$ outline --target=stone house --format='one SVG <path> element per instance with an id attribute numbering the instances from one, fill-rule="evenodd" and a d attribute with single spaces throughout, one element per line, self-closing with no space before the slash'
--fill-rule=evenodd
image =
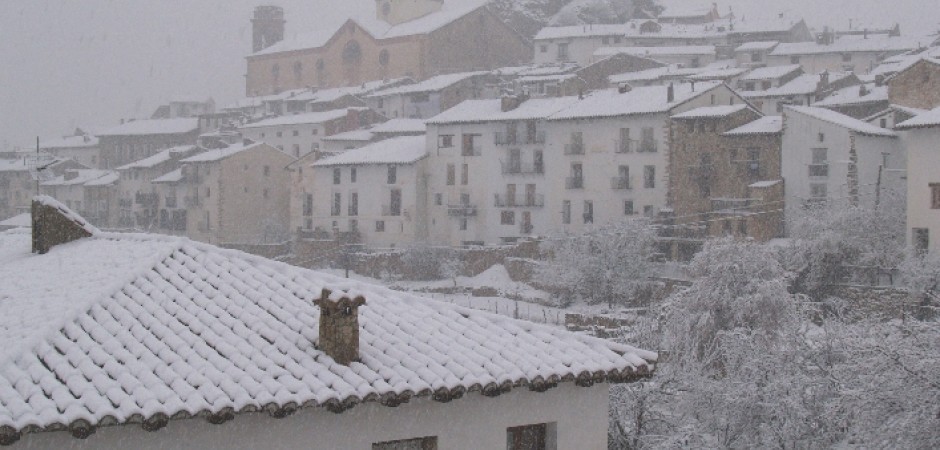
<path id="1" fill-rule="evenodd" d="M 286 90 L 316 86 L 321 88 L 359 85 L 366 81 L 409 77 L 420 81 L 439 74 L 485 70 L 525 63 L 532 59 L 531 43 L 507 25 L 480 0 L 421 0 L 376 2 L 376 17 L 362 17 L 348 20 L 337 29 L 326 32 L 320 30 L 278 43 L 247 57 L 247 96 L 274 94 Z"/>
<path id="2" fill-rule="evenodd" d="M 929 110 L 940 106 L 940 59 L 928 58 L 922 58 L 917 62 L 887 79 L 889 102 L 894 105 Z"/>
<path id="3" fill-rule="evenodd" d="M 187 145 L 192 145 L 196 143 L 200 135 L 199 118 L 177 118 L 175 119 L 153 119 L 128 121 L 118 126 L 98 133 L 101 153 L 98 166 L 104 169 L 113 169 L 151 156 L 165 149 Z"/>
<path id="4" fill-rule="evenodd" d="M 787 217 L 798 209 L 810 206 L 836 208 L 846 205 L 856 205 L 867 208 L 886 207 L 900 207 L 904 204 L 907 157 L 896 133 L 824 108 L 790 106 L 785 109 L 781 172 L 785 181 Z"/>
<path id="5" fill-rule="evenodd" d="M 940 108 L 936 108 L 894 126 L 900 134 L 907 154 L 907 240 L 909 246 L 919 252 L 929 252 L 933 254 L 940 254 L 940 170 L 940 156 L 937 151 L 937 143 L 940 138 Z"/>
<path id="6" fill-rule="evenodd" d="M 705 237 L 731 236 L 752 238 L 763 241 L 778 237 L 782 228 L 782 179 L 780 171 L 782 119 L 778 116 L 762 116 L 748 105 L 734 105 L 696 108 L 673 116 L 673 142 L 670 162 L 669 197 L 674 216 L 671 224 L 675 226 L 667 236 L 675 239 L 672 257 L 686 260 Z M 775 199 L 772 190 L 779 185 L 779 195 Z"/>
<path id="7" fill-rule="evenodd" d="M 301 218 L 292 220 L 304 224 L 299 234 L 301 238 L 309 236 L 329 236 L 340 240 L 343 234 L 354 236 L 357 242 L 375 248 L 405 247 L 426 240 L 428 235 L 427 222 L 428 190 L 426 138 L 422 135 L 392 138 L 374 143 L 314 162 L 309 166 L 302 192 L 296 193 L 294 197 L 302 196 Z"/>
<path id="8" fill-rule="evenodd" d="M 33 239 L 27 234 L 0 234 L 0 271 L 43 287 L 31 290 L 18 283 L 0 283 L 0 326 L 8 331 L 0 342 L 4 351 L 0 405 L 0 444 L 39 448 L 152 449 L 172 447 L 223 448 L 401 449 L 606 448 L 610 385 L 640 381 L 652 375 L 659 355 L 626 345 L 514 319 L 504 318 L 180 238 L 99 232 L 55 200 L 42 199 L 34 205 Z"/>
<path id="9" fill-rule="evenodd" d="M 286 167 L 294 161 L 293 157 L 267 144 L 248 141 L 222 149 L 211 150 L 180 160 L 180 168 L 153 181 L 173 189 L 159 193 L 165 203 L 171 190 L 175 196 L 171 201 L 177 208 L 161 208 L 159 223 L 172 219 L 174 211 L 185 210 L 185 235 L 195 240 L 211 243 L 240 244 L 281 243 L 289 240 L 290 177 Z"/>

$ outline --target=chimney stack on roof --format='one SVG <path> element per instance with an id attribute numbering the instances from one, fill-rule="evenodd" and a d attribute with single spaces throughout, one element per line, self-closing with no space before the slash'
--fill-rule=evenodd
<path id="1" fill-rule="evenodd" d="M 44 254 L 48 253 L 52 247 L 92 236 L 97 231 L 82 218 L 51 197 L 39 196 L 34 199 L 31 206 L 32 246 L 33 253 Z"/>
<path id="2" fill-rule="evenodd" d="M 501 96 L 501 111 L 506 112 L 514 110 L 518 108 L 523 103 L 528 100 L 528 95 L 524 93 L 523 94 L 507 95 Z"/>
<path id="3" fill-rule="evenodd" d="M 667 88 L 667 103 L 671 103 L 674 102 L 675 98 L 675 89 L 673 83 L 670 83 Z"/>
<path id="4" fill-rule="evenodd" d="M 353 362 L 359 360 L 359 332 L 358 307 L 367 303 L 364 297 L 350 292 L 334 291 L 323 289 L 321 297 L 313 302 L 320 308 L 319 332 L 318 348 L 340 364 L 347 366 Z"/>

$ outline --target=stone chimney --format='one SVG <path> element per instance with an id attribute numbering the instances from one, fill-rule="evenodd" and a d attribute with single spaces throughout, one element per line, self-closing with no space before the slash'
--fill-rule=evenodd
<path id="1" fill-rule="evenodd" d="M 627 93 L 631 91 L 632 90 L 632 86 L 630 84 L 626 83 L 621 83 L 618 87 L 618 92 L 621 94 Z"/>
<path id="2" fill-rule="evenodd" d="M 667 88 L 667 103 L 671 103 L 674 102 L 675 98 L 675 91 L 674 84 L 670 83 Z"/>
<path id="3" fill-rule="evenodd" d="M 875 78 L 875 85 L 880 87 L 885 85 L 885 76 L 882 74 L 878 74 Z"/>
<path id="4" fill-rule="evenodd" d="M 859 96 L 862 97 L 863 97 L 869 94 L 869 92 L 866 85 L 865 84 L 861 84 L 859 87 Z"/>
<path id="5" fill-rule="evenodd" d="M 517 95 L 504 95 L 501 99 L 501 111 L 506 112 L 511 111 L 516 109 L 523 103 L 528 100 L 528 94 L 519 94 Z"/>
<path id="6" fill-rule="evenodd" d="M 321 297 L 313 302 L 320 308 L 319 334 L 318 349 L 324 352 L 340 364 L 346 365 L 359 360 L 359 330 L 358 307 L 365 304 L 367 300 L 362 296 L 347 292 L 323 289 Z"/>
<path id="7" fill-rule="evenodd" d="M 50 197 L 41 196 L 34 199 L 31 206 L 32 246 L 32 253 L 47 254 L 52 247 L 92 236 L 95 229 L 76 214 Z"/>

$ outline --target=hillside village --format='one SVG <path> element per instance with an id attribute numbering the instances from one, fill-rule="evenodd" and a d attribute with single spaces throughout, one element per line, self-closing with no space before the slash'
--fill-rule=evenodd
<path id="1" fill-rule="evenodd" d="M 743 18 L 703 1 L 701 7 L 638 7 L 617 23 L 549 24 L 530 37 L 514 28 L 485 0 L 376 0 L 373 14 L 287 38 L 285 10 L 275 5 L 258 6 L 249 20 L 253 39 L 245 58 L 245 75 L 244 98 L 217 104 L 211 97 L 176 98 L 146 117 L 124 120 L 105 130 L 84 130 L 0 154 L 0 273 L 13 277 L 40 277 L 51 285 L 45 294 L 20 285 L 0 287 L 0 299 L 34 298 L 38 307 L 0 302 L 10 361 L 0 378 L 0 445 L 66 445 L 73 436 L 99 447 L 141 438 L 130 423 L 152 432 L 189 418 L 243 424 L 234 435 L 179 425 L 160 446 L 188 435 L 196 446 L 302 446 L 305 434 L 320 433 L 322 448 L 534 448 L 762 447 L 775 435 L 796 447 L 940 445 L 933 419 L 917 408 L 889 412 L 908 439 L 859 431 L 878 421 L 866 415 L 843 427 L 819 417 L 867 408 L 873 416 L 890 407 L 836 393 L 884 384 L 896 394 L 919 386 L 940 402 L 937 317 L 940 249 L 940 35 L 907 34 L 899 24 L 815 29 L 790 12 Z M 785 413 L 765 404 L 746 417 L 743 404 L 796 402 L 783 384 L 741 393 L 713 383 L 715 371 L 746 384 L 759 376 L 790 382 L 819 396 Z M 56 309 L 84 316 L 64 319 L 61 335 L 33 346 L 28 329 Z M 270 422 L 312 407 L 313 431 L 275 436 Z M 41 261 L 23 259 L 28 251 L 57 254 L 65 273 L 44 274 Z M 439 429 L 464 418 L 488 438 Z M 367 417 L 377 428 L 351 439 L 348 430 Z M 702 419 L 707 402 L 736 416 Z M 842 347 L 823 348 L 821 335 L 837 330 Z M 88 312 L 66 302 L 76 285 L 88 288 L 78 301 Z M 92 330 L 97 327 L 132 330 L 106 339 Z M 389 407 L 421 416 L 415 428 Z M 885 336 L 886 352 L 867 335 L 873 329 Z M 312 356 L 303 339 L 316 341 L 325 356 Z M 489 409 L 470 396 L 477 392 L 494 403 Z M 36 385 L 20 386 L 16 374 L 32 377 Z M 924 341 L 904 341 L 915 328 Z M 303 424 L 284 420 L 284 431 Z"/>

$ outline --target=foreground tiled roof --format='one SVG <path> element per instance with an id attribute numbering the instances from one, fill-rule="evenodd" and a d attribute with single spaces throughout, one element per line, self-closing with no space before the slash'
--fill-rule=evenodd
<path id="1" fill-rule="evenodd" d="M 23 433 L 68 430 L 76 437 L 86 437 L 99 426 L 139 423 L 148 431 L 163 428 L 168 420 L 201 417 L 218 424 L 242 412 L 266 412 L 279 417 L 304 407 L 325 407 L 337 413 L 363 402 L 375 401 L 392 407 L 415 396 L 429 396 L 438 401 L 448 401 L 476 390 L 490 397 L 522 386 L 539 392 L 566 380 L 584 384 L 631 381 L 650 373 L 657 355 L 624 345 L 574 334 L 558 329 L 479 312 L 177 238 L 96 232 L 93 237 L 54 247 L 44 256 L 30 254 L 29 234 L 0 234 L 0 279 L 9 280 L 0 285 L 0 444 L 14 443 Z M 356 291 L 368 299 L 360 311 L 360 361 L 342 366 L 317 348 L 319 311 L 312 302 L 324 288 Z"/>

